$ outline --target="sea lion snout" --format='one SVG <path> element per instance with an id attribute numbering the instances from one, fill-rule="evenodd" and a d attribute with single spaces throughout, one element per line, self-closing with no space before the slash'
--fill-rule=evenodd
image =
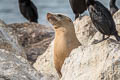
<path id="1" fill-rule="evenodd" d="M 51 24 L 55 24 L 53 23 L 57 21 L 57 20 L 55 15 L 51 13 L 47 13 L 47 19 Z"/>
<path id="2" fill-rule="evenodd" d="M 48 19 L 54 15 L 51 13 L 47 13 L 47 19 Z"/>

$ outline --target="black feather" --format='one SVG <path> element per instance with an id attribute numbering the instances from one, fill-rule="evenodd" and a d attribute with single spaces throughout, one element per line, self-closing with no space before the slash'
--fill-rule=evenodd
<path id="1" fill-rule="evenodd" d="M 78 18 L 79 16 L 79 14 L 81 14 L 87 9 L 85 0 L 69 0 L 71 8 L 72 8 L 73 12 L 74 13 L 76 17 L 74 18 Z"/>
<path id="2" fill-rule="evenodd" d="M 88 10 L 90 14 L 91 19 L 93 23 L 99 32 L 100 32 L 104 35 L 109 35 L 107 36 L 114 35 L 119 42 L 120 38 L 116 29 L 116 26 L 111 14 L 107 8 L 103 6 L 105 5 L 102 4 L 98 1 L 92 1 L 92 4 L 89 0 Z"/>
<path id="3" fill-rule="evenodd" d="M 37 22 L 38 18 L 38 14 L 36 6 L 35 6 L 31 0 L 19 0 L 19 6 L 21 14 L 28 20 L 31 22 L 36 22 L 37 24 L 38 20 Z"/>

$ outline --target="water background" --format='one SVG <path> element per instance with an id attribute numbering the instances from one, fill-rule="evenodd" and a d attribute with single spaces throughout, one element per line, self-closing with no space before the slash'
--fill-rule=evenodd
<path id="1" fill-rule="evenodd" d="M 39 22 L 40 24 L 44 24 L 49 25 L 48 21 L 46 20 L 46 16 L 47 12 L 63 13 L 64 14 L 68 16 L 74 20 L 74 15 L 71 9 L 69 4 L 69 0 L 32 0 L 38 9 L 39 15 Z M 11 23 L 20 23 L 28 21 L 20 14 L 18 6 L 18 0 L 0 0 L 0 19 L 4 20 L 5 22 L 10 24 Z M 98 0 L 101 2 L 108 8 L 110 7 L 108 6 L 109 0 Z M 120 9 L 120 0 L 117 0 L 117 5 Z M 87 14 L 87 11 L 84 13 Z"/>

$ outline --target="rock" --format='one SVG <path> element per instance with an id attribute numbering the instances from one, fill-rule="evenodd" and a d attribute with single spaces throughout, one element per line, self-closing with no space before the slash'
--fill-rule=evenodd
<path id="1" fill-rule="evenodd" d="M 0 80 L 2 79 L 5 80 L 57 80 L 57 78 L 52 75 L 47 75 L 39 73 L 34 69 L 32 68 L 30 64 L 29 64 L 27 60 L 26 60 L 22 57 L 21 56 L 17 56 L 14 52 L 10 52 L 3 49 L 0 49 Z"/>
<path id="2" fill-rule="evenodd" d="M 118 80 L 120 79 L 119 75 L 120 77 L 120 43 L 116 41 L 114 37 L 112 37 L 109 39 L 97 44 L 93 45 L 90 44 L 95 40 L 93 39 L 100 39 L 102 38 L 102 34 L 98 32 L 93 35 L 92 39 L 89 40 L 87 45 L 81 46 L 78 48 L 72 51 L 71 54 L 65 61 L 61 71 L 63 76 L 62 76 L 61 80 Z M 119 19 L 120 14 L 118 15 L 117 13 L 118 17 L 114 18 L 114 19 L 116 23 L 118 32 L 120 32 L 120 23 L 118 19 Z M 83 38 L 79 38 L 81 42 L 81 40 Z M 81 34 L 80 36 L 82 37 Z M 114 16 L 116 16 L 115 14 Z M 80 29 L 79 31 L 81 31 Z"/>
<path id="3" fill-rule="evenodd" d="M 15 51 L 13 52 L 17 54 L 15 55 L 19 55 L 25 58 L 26 58 L 26 54 L 24 53 L 24 49 L 20 46 L 17 40 L 17 38 L 15 34 L 11 29 L 11 28 L 8 27 L 4 22 L 0 20 L 0 49 L 4 49 L 8 51 Z"/>
<path id="4" fill-rule="evenodd" d="M 0 78 L 3 78 L 3 80 L 31 80 L 29 79 L 34 80 L 41 80 L 39 79 L 43 76 L 40 74 L 39 74 L 33 69 L 32 68 L 27 62 L 25 59 L 20 56 L 18 56 L 13 52 L 7 51 L 3 49 L 0 49 Z"/>
<path id="5" fill-rule="evenodd" d="M 44 25 L 33 23 L 29 23 L 25 22 L 27 23 L 19 23 L 11 24 L 7 25 L 14 31 L 12 32 L 15 32 L 18 38 L 18 41 L 25 50 L 27 52 L 25 52 L 27 56 L 27 59 L 33 64 L 36 60 L 39 55 L 43 54 L 48 47 L 48 46 L 51 42 L 53 39 L 54 33 L 51 27 L 48 27 Z"/>
<path id="6" fill-rule="evenodd" d="M 33 66 L 37 71 L 42 73 L 45 74 L 51 74 L 57 77 L 58 77 L 58 76 L 53 63 L 53 45 L 54 47 L 53 43 L 53 41 L 49 46 L 45 53 L 37 58 L 36 62 L 33 64 Z"/>
<path id="7" fill-rule="evenodd" d="M 113 17 L 116 24 L 117 30 L 120 31 L 120 10 L 116 12 Z"/>
<path id="8" fill-rule="evenodd" d="M 89 16 L 85 16 L 80 20 L 76 19 L 78 20 L 75 21 L 74 22 L 76 34 L 79 40 L 82 44 L 80 47 L 72 51 L 71 55 L 67 58 L 66 59 L 62 68 L 62 76 L 61 80 L 118 80 L 120 79 L 119 77 L 120 75 L 119 64 L 120 54 L 119 56 L 120 50 L 120 46 L 119 42 L 117 42 L 111 35 L 111 38 L 102 42 L 98 44 L 94 45 L 90 44 L 96 39 L 100 39 L 102 38 L 102 34 L 97 31 L 92 23 L 92 22 Z M 49 74 L 50 72 L 55 76 L 57 76 L 56 73 L 53 62 L 53 42 L 48 48 L 46 52 L 42 55 L 37 58 L 36 63 L 33 65 L 36 70 L 40 72 Z M 119 17 L 115 17 L 117 18 L 114 18 L 116 23 L 118 32 L 120 32 L 120 27 L 119 22 L 120 21 L 116 22 Z M 120 15 L 119 13 L 118 16 Z M 41 66 L 42 64 L 42 68 Z"/>
<path id="9" fill-rule="evenodd" d="M 11 27 L 7 26 L 4 22 L 0 20 L 0 80 L 57 80 L 59 79 L 51 74 L 47 75 L 49 74 L 43 74 L 39 72 L 39 73 L 30 65 L 25 56 L 26 56 L 24 50 L 20 44 L 19 43 L 17 38 L 19 38 L 15 35 L 17 35 L 13 30 Z"/>
<path id="10" fill-rule="evenodd" d="M 97 31 L 94 26 L 89 16 L 84 16 L 84 18 L 83 16 L 81 20 L 77 19 L 78 20 L 74 21 L 75 29 L 77 37 L 83 46 L 84 45 L 88 45 L 89 42 L 93 37 L 96 33 Z"/>
<path id="11" fill-rule="evenodd" d="M 71 55 L 66 59 L 64 64 L 62 68 L 62 72 L 63 78 L 62 76 L 61 80 L 118 80 L 120 79 L 119 75 L 120 77 L 120 53 L 119 55 L 120 51 L 120 44 L 117 44 L 116 41 L 112 40 L 107 40 L 105 41 L 95 45 L 83 46 L 80 47 L 72 51 Z"/>

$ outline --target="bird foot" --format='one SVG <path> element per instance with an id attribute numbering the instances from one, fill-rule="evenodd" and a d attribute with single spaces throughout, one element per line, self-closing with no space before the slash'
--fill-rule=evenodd
<path id="1" fill-rule="evenodd" d="M 79 18 L 80 21 L 82 19 L 84 15 L 80 15 Z"/>
<path id="2" fill-rule="evenodd" d="M 82 16 L 79 16 L 79 20 L 83 19 L 82 18 Z"/>

